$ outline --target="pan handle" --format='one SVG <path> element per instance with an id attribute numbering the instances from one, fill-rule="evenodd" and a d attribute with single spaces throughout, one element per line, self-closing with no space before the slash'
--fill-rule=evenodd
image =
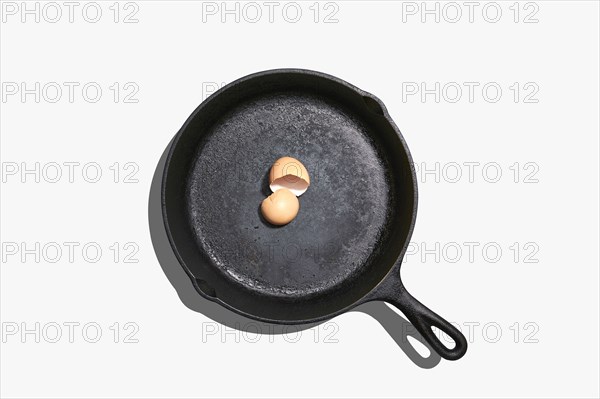
<path id="1" fill-rule="evenodd" d="M 376 299 L 385 301 L 393 305 L 403 313 L 415 327 L 424 338 L 439 355 L 448 360 L 455 360 L 459 359 L 466 353 L 467 347 L 467 341 L 463 334 L 455 327 L 450 323 L 428 308 L 411 295 L 404 287 L 400 279 L 399 268 L 394 268 L 391 276 L 390 274 L 377 291 Z M 431 328 L 436 327 L 451 337 L 455 341 L 455 346 L 451 349 L 445 346 L 436 335 Z"/>

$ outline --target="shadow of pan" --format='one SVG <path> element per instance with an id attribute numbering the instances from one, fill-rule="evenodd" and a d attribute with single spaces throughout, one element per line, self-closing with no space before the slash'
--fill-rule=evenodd
<path id="1" fill-rule="evenodd" d="M 162 175 L 171 142 L 162 155 L 155 170 L 150 188 L 148 208 L 148 217 L 152 244 L 158 260 L 166 276 L 175 289 L 183 304 L 193 311 L 200 313 L 217 322 L 228 327 L 253 333 L 260 332 L 270 334 L 286 334 L 305 330 L 316 326 L 324 322 L 290 326 L 260 322 L 240 315 L 202 297 L 193 286 L 189 278 L 179 263 L 170 245 L 163 222 L 161 204 L 161 191 Z M 395 341 L 401 349 L 414 364 L 422 368 L 432 368 L 439 364 L 441 358 L 408 321 L 382 302 L 375 301 L 360 305 L 351 311 L 365 313 L 377 320 Z M 410 336 L 425 346 L 429 352 L 429 356 L 425 357 L 418 352 L 408 339 Z M 245 329 L 252 326 L 251 330 Z"/>

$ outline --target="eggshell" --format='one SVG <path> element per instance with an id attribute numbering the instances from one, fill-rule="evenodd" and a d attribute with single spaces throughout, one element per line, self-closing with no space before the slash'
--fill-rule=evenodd
<path id="1" fill-rule="evenodd" d="M 292 221 L 298 214 L 300 205 L 297 197 L 288 189 L 283 188 L 276 191 L 264 200 L 261 205 L 261 212 L 264 218 L 270 223 L 274 225 L 285 225 Z"/>
<path id="2" fill-rule="evenodd" d="M 269 177 L 270 188 L 274 192 L 280 189 L 285 188 L 289 190 L 298 197 L 306 191 L 310 184 L 310 178 L 306 167 L 297 159 L 290 157 L 283 157 L 274 162 L 270 170 Z"/>

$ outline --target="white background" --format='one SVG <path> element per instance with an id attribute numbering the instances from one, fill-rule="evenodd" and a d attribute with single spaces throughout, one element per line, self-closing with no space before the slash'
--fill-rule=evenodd
<path id="1" fill-rule="evenodd" d="M 67 5 L 57 2 L 63 16 L 55 23 L 56 7 L 34 2 L 2 2 L 1 53 L 2 264 L 1 269 L 1 393 L 3 397 L 184 397 L 287 396 L 472 397 L 599 397 L 598 147 L 599 5 L 594 1 L 556 1 L 477 3 L 470 23 L 467 5 L 429 2 L 441 15 L 421 14 L 423 3 L 342 1 L 318 4 L 278 2 L 270 23 L 267 4 L 257 2 L 263 17 L 254 23 L 256 9 L 228 3 L 237 13 L 222 15 L 224 4 L 190 1 L 139 1 L 129 4 L 100 1 L 101 19 L 94 24 L 95 5 L 77 3 L 70 23 Z M 465 358 L 426 369 L 414 364 L 376 320 L 358 311 L 345 314 L 324 325 L 290 335 L 242 335 L 183 305 L 156 259 L 148 227 L 148 197 L 155 168 L 170 139 L 211 88 L 253 72 L 280 67 L 308 68 L 335 75 L 381 98 L 404 135 L 417 165 L 439 172 L 419 175 L 420 197 L 418 221 L 403 274 L 405 285 L 416 297 L 462 329 L 471 343 Z M 88 82 L 103 89 L 95 104 L 80 91 Z M 416 87 L 434 88 L 440 83 L 440 98 L 409 94 Z M 103 171 L 99 182 L 92 183 L 94 169 L 81 170 L 89 162 Z M 71 183 L 64 162 L 79 162 Z M 71 103 L 65 82 L 77 82 Z M 77 243 L 71 260 L 63 242 Z M 465 81 L 477 84 L 470 102 Z M 63 254 L 55 263 L 54 245 L 62 246 Z M 62 97 L 54 103 L 56 84 L 63 87 Z M 95 246 L 102 249 L 100 260 L 92 263 Z M 478 163 L 470 180 L 466 163 Z M 462 87 L 462 97 L 454 103 L 456 85 Z M 38 9 L 39 21 L 22 8 Z M 56 164 L 61 166 L 62 177 L 55 184 Z M 69 338 L 67 323 L 79 323 Z M 464 242 L 475 242 L 472 258 Z M 81 249 L 89 242 L 90 252 L 85 259 Z M 126 263 L 123 257 L 138 248 L 135 254 Z M 503 89 L 496 103 L 494 87 Z M 457 5 L 463 16 L 455 23 Z M 298 6 L 303 14 L 293 23 Z M 114 162 L 121 172 L 115 181 Z M 121 96 L 115 101 L 115 81 Z M 21 97 L 23 87 L 34 91 Z M 138 90 L 128 101 L 123 95 Z M 497 7 L 503 12 L 495 24 Z M 457 164 L 462 174 L 456 183 Z M 36 103 L 35 82 L 40 84 Z"/>

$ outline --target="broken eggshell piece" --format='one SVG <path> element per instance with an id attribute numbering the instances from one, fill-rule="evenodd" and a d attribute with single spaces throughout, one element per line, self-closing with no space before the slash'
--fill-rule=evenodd
<path id="1" fill-rule="evenodd" d="M 270 190 L 274 192 L 280 189 L 285 188 L 289 190 L 297 196 L 302 195 L 308 188 L 310 184 L 310 180 L 308 172 L 305 166 L 297 159 L 290 157 L 281 157 L 272 166 L 269 175 Z"/>
<path id="2" fill-rule="evenodd" d="M 264 218 L 271 224 L 279 226 L 290 223 L 297 215 L 299 211 L 299 202 L 297 197 L 289 190 L 283 188 L 278 190 L 265 199 L 263 201 L 261 205 L 261 212 Z"/>

